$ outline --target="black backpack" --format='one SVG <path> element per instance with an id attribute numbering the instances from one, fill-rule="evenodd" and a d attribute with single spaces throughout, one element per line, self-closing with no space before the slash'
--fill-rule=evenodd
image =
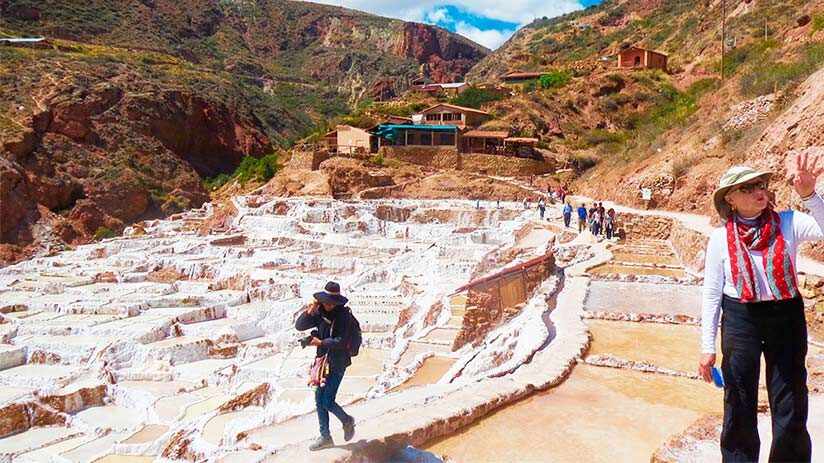
<path id="1" fill-rule="evenodd" d="M 352 357 L 358 356 L 362 341 L 362 333 L 359 322 L 350 309 L 348 308 L 349 315 L 350 315 L 348 336 L 346 345 L 350 355 Z"/>

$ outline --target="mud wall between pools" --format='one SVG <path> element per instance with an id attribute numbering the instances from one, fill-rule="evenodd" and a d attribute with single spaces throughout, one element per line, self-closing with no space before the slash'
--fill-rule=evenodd
<path id="1" fill-rule="evenodd" d="M 524 307 L 526 302 L 534 293 L 544 280 L 552 276 L 555 266 L 554 255 L 525 267 L 505 273 L 488 281 L 473 286 L 469 289 L 462 326 L 453 344 L 453 350 L 457 350 L 469 343 L 478 344 L 490 331 L 517 316 Z"/>
<path id="2" fill-rule="evenodd" d="M 699 273 L 703 272 L 706 249 L 709 238 L 701 233 L 688 228 L 678 221 L 674 221 L 673 229 L 670 235 L 670 240 L 677 256 L 689 271 L 695 273 Z"/>

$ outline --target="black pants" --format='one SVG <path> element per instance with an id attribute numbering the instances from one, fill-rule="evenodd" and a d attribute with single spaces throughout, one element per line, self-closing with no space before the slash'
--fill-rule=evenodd
<path id="1" fill-rule="evenodd" d="M 807 331 L 802 298 L 754 303 L 744 303 L 726 296 L 722 300 L 721 340 L 723 357 L 721 366 L 725 384 L 723 429 L 720 442 L 723 462 L 758 462 L 760 445 L 757 429 L 757 409 L 760 360 L 762 352 L 766 362 L 766 377 L 772 421 L 772 441 L 769 462 L 809 462 L 811 458 L 811 440 L 806 427 L 808 407 L 807 373 L 805 363 L 807 348 Z"/>

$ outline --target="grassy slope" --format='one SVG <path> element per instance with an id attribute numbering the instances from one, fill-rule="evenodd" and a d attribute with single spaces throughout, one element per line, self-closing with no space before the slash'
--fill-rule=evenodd
<path id="1" fill-rule="evenodd" d="M 561 89 L 524 88 L 513 100 L 487 108 L 501 116 L 496 124 L 542 135 L 560 156 L 575 159 L 579 165 L 599 164 L 579 182 L 584 191 L 608 197 L 618 190 L 613 185 L 656 181 L 655 176 L 668 177 L 669 188 L 698 165 L 716 166 L 707 169 L 708 179 L 715 168 L 745 159 L 749 143 L 793 99 L 796 86 L 824 63 L 824 32 L 811 26 L 817 21 L 824 23 L 824 2 L 796 0 L 784 2 L 750 1 L 728 1 L 728 31 L 735 39 L 725 64 L 726 81 L 720 81 L 720 2 L 661 0 L 659 9 L 655 0 L 606 1 L 601 5 L 558 18 L 538 20 L 519 31 L 508 43 L 474 67 L 467 78 L 477 81 L 493 80 L 510 69 L 535 70 L 562 68 L 571 70 L 576 75 L 571 84 Z M 729 116 L 729 108 L 736 103 L 770 93 L 777 89 L 783 98 L 778 107 L 756 126 L 723 134 L 720 127 Z M 615 71 L 614 55 L 623 47 L 637 45 L 669 53 L 670 74 L 648 71 Z M 555 118 L 562 129 L 560 134 L 547 130 L 546 121 Z M 808 14 L 812 22 L 801 28 L 797 20 Z M 672 204 L 678 208 L 698 207 L 693 204 Z M 706 149 L 716 135 L 721 141 Z M 768 40 L 764 40 L 765 17 Z M 622 85 L 612 85 L 620 78 Z"/>

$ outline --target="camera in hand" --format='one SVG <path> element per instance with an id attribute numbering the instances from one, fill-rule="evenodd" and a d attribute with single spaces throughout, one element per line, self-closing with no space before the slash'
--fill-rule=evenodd
<path id="1" fill-rule="evenodd" d="M 302 348 L 309 346 L 313 337 L 318 337 L 319 335 L 318 331 L 317 330 L 313 330 L 309 335 L 303 338 L 299 339 L 299 342 Z"/>

